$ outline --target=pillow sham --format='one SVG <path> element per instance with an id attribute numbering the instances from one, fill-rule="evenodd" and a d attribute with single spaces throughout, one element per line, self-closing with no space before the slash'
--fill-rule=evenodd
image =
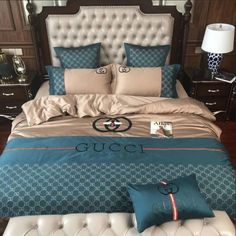
<path id="1" fill-rule="evenodd" d="M 148 46 L 143 46 L 126 43 L 124 43 L 125 50 L 127 59 L 127 66 L 136 67 L 155 67 L 164 66 L 166 61 L 167 56 L 170 50 L 170 45 L 166 45 Z"/>
<path id="2" fill-rule="evenodd" d="M 46 68 L 48 72 L 49 76 L 49 91 L 50 95 L 78 94 L 107 94 L 111 93 L 111 66 L 110 65 L 102 67 L 95 69 L 67 69 L 59 67 L 47 66 Z"/>
<path id="3" fill-rule="evenodd" d="M 145 229 L 154 225 L 160 225 L 165 222 L 174 220 L 183 219 L 189 219 L 209 217 L 214 217 L 213 211 L 211 210 L 201 194 L 197 183 L 195 175 L 189 175 L 191 176 L 181 177 L 171 181 L 162 181 L 158 184 L 136 185 L 128 185 L 128 191 L 130 195 L 132 201 L 137 222 L 137 228 L 139 232 L 143 232 Z"/>
<path id="4" fill-rule="evenodd" d="M 180 66 L 176 64 L 172 65 L 167 65 L 163 67 L 150 67 L 144 68 L 146 67 L 139 68 L 123 66 L 117 64 L 113 64 L 112 69 L 113 77 L 113 81 L 112 85 L 115 94 L 119 94 L 139 96 L 158 96 L 172 98 L 176 98 L 177 96 L 176 85 L 176 81 Z"/>
<path id="5" fill-rule="evenodd" d="M 55 47 L 54 48 L 56 54 L 60 61 L 62 67 L 67 68 L 97 68 L 99 67 L 100 53 L 101 43 L 96 43 L 90 45 L 77 47 L 73 48 Z"/>

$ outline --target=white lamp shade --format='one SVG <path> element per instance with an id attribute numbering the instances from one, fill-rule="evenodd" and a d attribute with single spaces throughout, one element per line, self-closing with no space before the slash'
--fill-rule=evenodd
<path id="1" fill-rule="evenodd" d="M 214 53 L 227 53 L 233 51 L 234 47 L 234 40 L 235 28 L 233 25 L 227 24 L 217 23 L 215 24 L 211 24 L 206 27 L 206 29 L 201 48 L 205 51 L 207 52 Z"/>

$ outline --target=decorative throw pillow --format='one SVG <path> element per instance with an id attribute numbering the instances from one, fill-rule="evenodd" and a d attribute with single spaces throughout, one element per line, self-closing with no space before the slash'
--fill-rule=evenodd
<path id="1" fill-rule="evenodd" d="M 121 94 L 139 96 L 158 96 L 172 98 L 177 98 L 176 85 L 176 80 L 180 67 L 179 65 L 167 65 L 163 67 L 155 67 L 139 68 L 123 66 L 117 64 L 113 64 L 112 68 L 113 72 L 113 84 L 112 86 L 115 94 Z"/>
<path id="2" fill-rule="evenodd" d="M 46 67 L 49 75 L 49 89 L 50 95 L 78 94 L 107 94 L 111 93 L 111 66 L 110 65 L 102 67 L 95 69 L 67 69 L 58 67 L 48 66 Z"/>
<path id="3" fill-rule="evenodd" d="M 49 94 L 52 95 L 64 95 L 65 93 L 64 75 L 64 73 L 65 69 L 60 67 L 46 66 L 46 69 L 48 73 L 49 77 Z"/>
<path id="4" fill-rule="evenodd" d="M 100 54 L 101 43 L 96 43 L 90 45 L 72 48 L 55 47 L 54 49 L 58 58 L 59 58 L 62 67 L 67 68 L 96 68 L 100 66 L 99 64 Z"/>
<path id="5" fill-rule="evenodd" d="M 127 64 L 128 66 L 137 67 L 155 67 L 164 66 L 166 61 L 167 56 L 170 50 L 170 45 L 147 46 L 143 46 L 130 44 L 128 43 L 124 43 L 125 50 L 127 59 Z"/>
<path id="6" fill-rule="evenodd" d="M 128 191 L 132 201 L 135 214 L 137 222 L 137 227 L 139 232 L 145 231 L 143 230 L 154 225 L 160 225 L 165 222 L 174 220 L 183 219 L 189 219 L 209 217 L 214 217 L 213 211 L 211 210 L 201 194 L 197 183 L 195 174 L 189 176 L 183 177 L 170 181 L 163 181 L 157 184 L 137 185 L 128 185 Z"/>

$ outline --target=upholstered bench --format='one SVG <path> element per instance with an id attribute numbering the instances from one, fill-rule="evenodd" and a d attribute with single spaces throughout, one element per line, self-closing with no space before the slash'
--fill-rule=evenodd
<path id="1" fill-rule="evenodd" d="M 27 216 L 11 218 L 5 231 L 4 236 L 31 236 L 35 235 L 50 236 L 60 236 L 64 235 L 69 236 L 99 236 L 136 236 L 140 235 L 145 236 L 217 236 L 235 236 L 235 229 L 233 224 L 227 214 L 222 211 L 214 211 L 215 215 L 215 218 L 200 219 L 180 221 L 168 222 L 158 227 L 150 227 L 141 234 L 138 233 L 135 227 L 135 218 L 133 214 L 125 213 L 113 213 L 109 214 L 103 213 L 74 214 L 62 215 Z"/>

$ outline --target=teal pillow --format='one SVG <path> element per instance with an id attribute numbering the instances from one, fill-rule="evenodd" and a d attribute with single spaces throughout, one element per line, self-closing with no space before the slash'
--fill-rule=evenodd
<path id="1" fill-rule="evenodd" d="M 160 225 L 165 222 L 174 220 L 183 219 L 189 219 L 209 217 L 214 217 L 214 213 L 209 207 L 202 196 L 198 187 L 195 175 L 191 175 L 189 176 L 183 177 L 170 181 L 164 181 L 160 183 L 156 184 L 138 185 L 128 185 L 128 191 L 130 195 L 134 210 L 137 222 L 137 228 L 139 232 L 143 232 L 145 229 L 154 225 Z"/>
<path id="2" fill-rule="evenodd" d="M 99 67 L 100 53 L 101 43 L 96 43 L 90 45 L 72 48 L 54 47 L 56 54 L 60 61 L 62 67 L 67 68 L 97 68 Z"/>
<path id="3" fill-rule="evenodd" d="M 164 66 L 166 61 L 167 56 L 170 50 L 170 45 L 145 46 L 135 45 L 127 43 L 124 43 L 125 50 L 127 59 L 127 66 L 136 67 L 157 67 Z"/>
<path id="4" fill-rule="evenodd" d="M 65 93 L 64 75 L 64 71 L 65 69 L 60 67 L 46 66 L 46 69 L 48 73 L 49 77 L 49 94 L 52 95 L 64 95 Z"/>
<path id="5" fill-rule="evenodd" d="M 176 89 L 176 83 L 178 74 L 180 69 L 180 65 L 176 64 L 172 64 L 174 65 L 167 65 L 162 67 L 162 72 L 161 89 L 161 97 L 173 98 L 177 98 L 178 97 Z"/>

